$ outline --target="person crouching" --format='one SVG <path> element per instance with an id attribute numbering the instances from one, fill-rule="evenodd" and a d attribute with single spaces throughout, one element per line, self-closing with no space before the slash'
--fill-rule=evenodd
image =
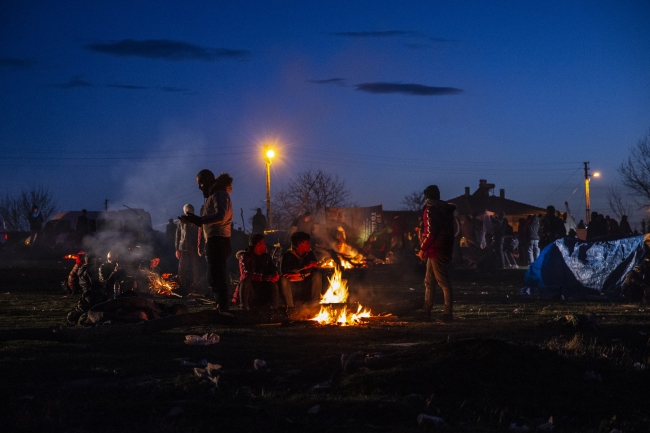
<path id="1" fill-rule="evenodd" d="M 310 305 L 317 305 L 320 301 L 322 285 L 322 275 L 318 268 L 318 262 L 313 251 L 311 250 L 310 235 L 304 232 L 296 232 L 291 235 L 291 249 L 283 255 L 282 264 L 282 277 L 280 281 L 282 292 L 286 297 L 287 309 L 294 308 L 294 299 L 304 301 Z"/>
<path id="2" fill-rule="evenodd" d="M 249 310 L 251 306 L 256 307 L 271 305 L 271 309 L 279 309 L 280 295 L 278 282 L 280 278 L 278 271 L 272 260 L 271 255 L 267 253 L 267 248 L 263 234 L 252 234 L 249 239 L 249 244 L 246 250 L 237 253 L 240 271 L 240 282 L 236 292 L 233 297 L 233 302 L 237 302 L 238 296 L 241 301 L 241 306 L 243 310 Z"/>

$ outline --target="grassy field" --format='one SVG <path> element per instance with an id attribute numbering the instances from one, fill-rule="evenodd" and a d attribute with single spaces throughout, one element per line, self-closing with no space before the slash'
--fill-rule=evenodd
<path id="1" fill-rule="evenodd" d="M 520 298 L 519 293 L 525 270 L 493 271 L 455 270 L 452 274 L 456 298 L 454 323 L 443 325 L 427 322 L 415 310 L 423 302 L 422 271 L 402 272 L 392 269 L 349 278 L 352 294 L 375 312 L 390 311 L 400 316 L 400 321 L 351 327 L 325 327 L 309 325 L 209 326 L 175 329 L 146 336 L 125 336 L 82 344 L 19 340 L 0 342 L 1 393 L 0 422 L 4 431 L 82 432 L 325 431 L 443 431 L 478 432 L 505 431 L 610 432 L 615 428 L 625 432 L 650 432 L 650 320 L 644 306 L 605 302 L 569 302 Z M 62 298 L 59 285 L 71 267 L 69 262 L 28 263 L 5 263 L 0 270 L 0 329 L 65 326 L 66 313 L 76 304 L 76 298 Z M 195 375 L 193 367 L 181 364 L 203 360 L 221 365 L 216 383 Z M 211 347 L 185 345 L 185 335 L 215 332 L 222 340 Z M 193 312 L 207 307 L 196 300 L 182 300 Z M 268 368 L 254 369 L 255 359 L 265 360 Z M 441 293 L 437 293 L 435 313 L 440 314 Z"/>

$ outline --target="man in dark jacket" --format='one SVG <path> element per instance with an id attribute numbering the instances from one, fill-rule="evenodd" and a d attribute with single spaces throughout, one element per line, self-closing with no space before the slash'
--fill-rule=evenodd
<path id="1" fill-rule="evenodd" d="M 539 232 L 540 238 L 540 247 L 542 248 L 558 239 L 562 238 L 566 236 L 566 229 L 561 218 L 557 216 L 554 206 L 550 205 L 547 208 L 547 212 L 540 221 L 540 228 Z"/>
<path id="2" fill-rule="evenodd" d="M 633 233 L 629 224 L 627 215 L 622 215 L 621 217 L 621 221 L 619 227 L 620 232 L 621 236 L 629 236 Z"/>
<path id="3" fill-rule="evenodd" d="M 252 219 L 252 234 L 264 234 L 264 230 L 266 229 L 267 223 L 266 217 L 262 213 L 261 208 L 257 208 L 257 212 Z"/>
<path id="4" fill-rule="evenodd" d="M 435 185 L 430 185 L 424 191 L 426 202 L 423 214 L 423 230 L 421 240 L 421 249 L 418 255 L 422 260 L 426 259 L 425 294 L 424 311 L 430 317 L 436 284 L 441 287 L 444 297 L 444 306 L 442 318 L 442 322 L 453 322 L 453 292 L 448 273 L 448 264 L 452 259 L 454 235 L 454 217 L 455 205 L 441 201 L 439 188 Z"/>
<path id="5" fill-rule="evenodd" d="M 233 302 L 236 302 L 239 296 L 241 299 L 241 305 L 243 310 L 249 310 L 251 306 L 262 306 L 270 304 L 272 309 L 279 308 L 280 295 L 279 284 L 280 276 L 270 254 L 267 253 L 267 248 L 263 234 L 253 234 L 249 239 L 249 244 L 246 250 L 237 253 L 240 271 L 240 282 L 237 291 L 233 297 Z M 287 295 L 283 295 L 285 303 L 287 303 L 287 299 L 291 294 Z"/>
<path id="6" fill-rule="evenodd" d="M 108 252 L 106 262 L 99 267 L 99 280 L 104 289 L 105 292 L 109 298 L 119 296 L 121 292 L 121 285 L 125 277 L 124 269 L 118 264 L 118 254 L 115 252 Z"/>
<path id="7" fill-rule="evenodd" d="M 28 215 L 28 219 L 30 228 L 30 236 L 29 243 L 31 249 L 35 242 L 38 235 L 42 229 L 44 219 L 42 214 L 40 212 L 38 206 L 34 205 L 32 209 L 32 212 Z"/>
<path id="8" fill-rule="evenodd" d="M 294 308 L 293 300 L 296 299 L 302 300 L 312 305 L 318 304 L 320 300 L 322 285 L 322 275 L 318 268 L 318 262 L 313 251 L 311 250 L 310 235 L 304 232 L 296 232 L 291 235 L 291 249 L 283 255 L 282 264 L 282 275 L 280 282 L 282 292 L 285 297 L 287 308 Z"/>
<path id="9" fill-rule="evenodd" d="M 534 215 L 528 225 L 527 230 L 528 260 L 530 265 L 538 258 L 540 251 L 539 246 L 539 242 L 540 238 L 539 233 L 540 224 L 538 216 Z"/>
<path id="10" fill-rule="evenodd" d="M 82 213 L 76 220 L 75 224 L 75 228 L 79 241 L 83 241 L 83 238 L 88 235 L 90 231 L 89 220 L 87 216 L 87 210 L 82 208 Z"/>
<path id="11" fill-rule="evenodd" d="M 200 279 L 199 270 L 199 256 L 198 233 L 198 227 L 180 220 L 176 228 L 175 239 L 175 243 L 176 257 L 179 261 L 178 270 L 178 274 L 182 290 L 188 294 L 196 292 L 199 286 Z M 190 204 L 185 204 L 183 210 L 185 215 L 194 214 L 194 207 Z M 192 282 L 188 282 L 188 274 L 191 270 Z"/>

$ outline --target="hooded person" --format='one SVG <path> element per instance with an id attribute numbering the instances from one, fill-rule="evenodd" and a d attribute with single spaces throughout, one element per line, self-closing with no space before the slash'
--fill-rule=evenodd
<path id="1" fill-rule="evenodd" d="M 178 266 L 178 274 L 182 289 L 186 294 L 195 293 L 200 285 L 199 266 L 198 226 L 179 221 L 176 229 L 175 238 L 175 243 L 176 257 L 179 261 Z M 190 204 L 186 204 L 183 208 L 184 215 L 194 214 L 194 207 Z M 191 272 L 192 279 L 188 280 L 188 274 Z"/>
<path id="2" fill-rule="evenodd" d="M 452 259 L 454 239 L 454 212 L 457 206 L 440 200 L 440 191 L 436 185 L 430 185 L 424 191 L 426 203 L 423 213 L 423 226 L 419 256 L 422 260 L 426 260 L 426 264 L 424 312 L 430 318 L 436 285 L 442 289 L 444 297 L 444 306 L 441 322 L 453 322 L 453 290 L 449 279 L 448 264 Z"/>
<path id="3" fill-rule="evenodd" d="M 202 227 L 202 232 L 206 243 L 205 250 L 208 267 L 208 281 L 217 301 L 217 306 L 220 312 L 227 312 L 229 308 L 229 281 L 227 269 L 227 260 L 232 251 L 230 239 L 233 215 L 232 204 L 230 197 L 233 179 L 228 173 L 222 173 L 216 179 L 210 170 L 204 169 L 197 174 L 196 180 L 199 188 L 203 193 L 205 200 L 200 216 L 193 214 L 179 216 L 180 221 Z"/>

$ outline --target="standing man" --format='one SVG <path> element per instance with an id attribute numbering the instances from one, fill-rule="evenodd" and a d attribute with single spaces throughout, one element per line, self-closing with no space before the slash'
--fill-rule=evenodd
<path id="1" fill-rule="evenodd" d="M 199 252 L 197 238 L 198 240 L 198 227 L 179 220 L 175 235 L 175 243 L 176 257 L 179 261 L 178 274 L 182 288 L 186 294 L 196 293 L 198 288 L 200 279 L 199 274 Z M 194 208 L 191 204 L 187 204 L 182 208 L 185 215 L 194 214 Z M 192 272 L 192 282 L 188 283 L 188 270 Z"/>
<path id="2" fill-rule="evenodd" d="M 257 211 L 252 220 L 252 234 L 264 234 L 264 230 L 265 230 L 267 226 L 267 222 L 266 218 L 262 213 L 261 208 L 257 208 Z"/>
<path id="3" fill-rule="evenodd" d="M 422 260 L 426 259 L 425 293 L 424 312 L 430 317 L 433 304 L 434 291 L 436 284 L 441 287 L 444 297 L 444 307 L 441 322 L 453 322 L 453 292 L 448 273 L 448 265 L 452 258 L 454 235 L 454 217 L 455 205 L 441 201 L 439 188 L 435 185 L 430 185 L 424 191 L 426 202 L 423 214 L 423 228 L 419 256 Z"/>
<path id="4" fill-rule="evenodd" d="M 82 209 L 82 213 L 76 220 L 75 224 L 75 228 L 79 241 L 82 242 L 84 237 L 89 234 L 90 230 L 89 221 L 87 215 L 87 209 Z"/>
<path id="5" fill-rule="evenodd" d="M 227 266 L 227 261 L 232 249 L 230 240 L 233 214 L 230 196 L 233 179 L 228 173 L 222 173 L 215 179 L 214 175 L 210 170 L 204 169 L 197 174 L 196 181 L 206 200 L 200 217 L 192 214 L 182 216 L 178 219 L 184 222 L 202 227 L 203 236 L 206 241 L 205 250 L 208 267 L 208 278 L 209 284 L 217 300 L 217 306 L 220 312 L 227 312 L 229 308 L 229 292 Z"/>
<path id="6" fill-rule="evenodd" d="M 43 217 L 39 210 L 38 205 L 33 205 L 32 212 L 28 215 L 28 219 L 30 228 L 30 237 L 29 241 L 30 249 L 32 248 L 35 242 L 39 232 L 42 230 L 43 222 Z"/>

